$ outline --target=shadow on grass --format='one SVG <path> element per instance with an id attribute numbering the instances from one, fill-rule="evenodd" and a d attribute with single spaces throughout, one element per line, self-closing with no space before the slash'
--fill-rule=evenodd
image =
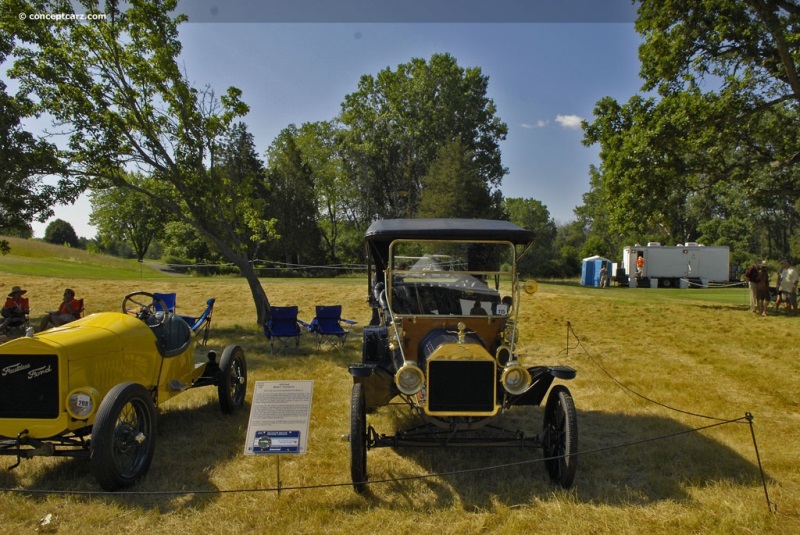
<path id="1" fill-rule="evenodd" d="M 31 498 L 47 501 L 52 494 L 77 492 L 86 493 L 80 499 L 115 504 L 120 507 L 154 509 L 163 514 L 184 507 L 202 507 L 218 498 L 218 489 L 209 476 L 216 468 L 242 455 L 243 428 L 247 426 L 249 408 L 248 404 L 232 415 L 223 415 L 216 398 L 194 408 L 178 408 L 159 414 L 155 453 L 148 473 L 132 487 L 111 493 L 104 493 L 93 476 L 88 458 L 55 459 L 38 457 L 23 461 L 25 468 L 32 470 L 29 476 L 5 469 L 0 472 L 0 487 L 11 488 L 22 486 L 35 490 L 30 494 Z"/>
<path id="2" fill-rule="evenodd" d="M 396 478 L 401 481 L 373 485 L 365 495 L 371 504 L 394 508 L 405 508 L 418 501 L 417 496 L 434 494 L 435 500 L 426 500 L 426 508 L 447 508 L 458 502 L 467 511 L 493 509 L 498 502 L 507 506 L 531 503 L 535 499 L 546 499 L 551 496 L 569 496 L 573 501 L 614 506 L 645 505 L 660 501 L 679 501 L 691 499 L 691 489 L 720 484 L 760 489 L 761 481 L 755 454 L 749 459 L 710 437 L 707 431 L 692 432 L 690 427 L 670 419 L 651 415 L 629 415 L 578 411 L 580 453 L 575 481 L 571 489 L 565 490 L 550 482 L 543 461 L 542 449 L 485 448 L 397 448 L 397 454 L 419 466 L 413 473 L 443 473 L 447 475 L 408 481 L 401 480 L 411 475 L 380 461 L 383 449 L 371 449 L 368 456 L 368 472 L 372 481 Z M 742 450 L 753 447 L 747 425 L 732 423 L 741 438 Z M 535 433 L 541 423 L 541 409 L 520 409 L 528 412 Z"/>

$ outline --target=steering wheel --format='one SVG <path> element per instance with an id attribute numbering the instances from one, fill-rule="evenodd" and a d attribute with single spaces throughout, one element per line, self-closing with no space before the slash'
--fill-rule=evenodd
<path id="1" fill-rule="evenodd" d="M 122 312 L 126 314 L 130 314 L 143 321 L 147 321 L 151 317 L 159 318 L 156 314 L 158 309 L 156 305 L 163 311 L 163 315 L 161 316 L 160 320 L 153 324 L 147 323 L 152 327 L 156 327 L 165 323 L 171 313 L 168 309 L 166 303 L 160 298 L 151 293 L 139 291 L 131 293 L 125 296 L 122 303 Z M 147 298 L 145 303 L 143 298 Z M 136 305 L 132 309 L 131 305 Z"/>

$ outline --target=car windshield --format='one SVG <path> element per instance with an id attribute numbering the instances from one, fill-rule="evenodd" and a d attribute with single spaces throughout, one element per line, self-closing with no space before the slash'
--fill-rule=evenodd
<path id="1" fill-rule="evenodd" d="M 390 302 L 393 313 L 421 315 L 474 315 L 507 316 L 510 307 L 501 299 L 499 289 L 500 281 L 511 281 L 514 258 L 514 246 L 505 242 L 472 242 L 397 240 L 392 243 L 390 251 Z"/>

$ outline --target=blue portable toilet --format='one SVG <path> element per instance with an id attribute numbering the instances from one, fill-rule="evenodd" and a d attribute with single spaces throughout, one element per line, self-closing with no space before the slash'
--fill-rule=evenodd
<path id="1" fill-rule="evenodd" d="M 611 261 L 605 258 L 596 255 L 582 260 L 581 279 L 581 285 L 599 287 L 600 285 L 600 271 L 605 264 L 609 283 L 610 284 L 612 265 Z"/>

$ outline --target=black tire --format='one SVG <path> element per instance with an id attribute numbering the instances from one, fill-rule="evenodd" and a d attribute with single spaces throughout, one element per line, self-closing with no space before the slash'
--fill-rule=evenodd
<path id="1" fill-rule="evenodd" d="M 156 441 L 156 409 L 149 391 L 143 385 L 128 382 L 117 385 L 110 390 L 101 403 L 92 430 L 90 449 L 90 464 L 92 472 L 102 488 L 107 491 L 111 491 L 130 486 L 147 473 L 154 454 Z"/>
<path id="2" fill-rule="evenodd" d="M 569 488 L 573 484 L 577 466 L 578 436 L 576 411 L 573 399 L 568 389 L 562 385 L 557 385 L 551 389 L 546 404 L 544 418 L 543 438 L 544 462 L 550 479 L 564 488 Z"/>
<path id="3" fill-rule="evenodd" d="M 368 479 L 367 470 L 367 439 L 366 416 L 366 404 L 363 384 L 357 383 L 353 385 L 351 396 L 350 423 L 351 476 L 354 490 L 361 495 L 366 491 L 366 483 Z"/>
<path id="4" fill-rule="evenodd" d="M 219 366 L 218 385 L 218 393 L 220 406 L 223 413 L 230 414 L 243 406 L 246 394 L 247 380 L 247 368 L 243 349 L 239 346 L 230 345 L 225 348 L 222 355 Z"/>

